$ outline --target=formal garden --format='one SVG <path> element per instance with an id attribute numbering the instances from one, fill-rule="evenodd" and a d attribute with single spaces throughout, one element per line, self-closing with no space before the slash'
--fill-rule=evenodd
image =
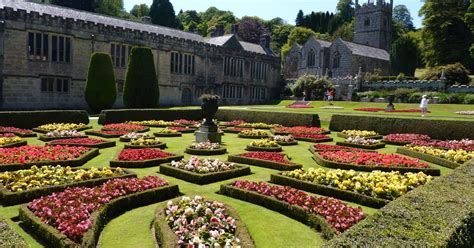
<path id="1" fill-rule="evenodd" d="M 171 247 L 204 244 L 209 247 L 334 247 L 360 245 L 375 246 L 379 244 L 462 247 L 472 247 L 472 204 L 474 197 L 471 186 L 474 162 L 473 120 L 446 120 L 334 114 L 329 121 L 321 121 L 317 114 L 307 113 L 247 110 L 210 107 L 204 104 L 202 108 L 105 110 L 97 117 L 90 118 L 85 111 L 52 111 L 2 112 L 0 133 L 1 232 L 0 239 L 5 247 Z"/>

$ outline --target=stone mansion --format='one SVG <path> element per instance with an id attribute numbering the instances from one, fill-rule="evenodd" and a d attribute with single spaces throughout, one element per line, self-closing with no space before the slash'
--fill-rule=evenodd
<path id="1" fill-rule="evenodd" d="M 355 30 L 353 42 L 345 41 L 339 38 L 332 42 L 324 41 L 311 37 L 303 44 L 294 44 L 287 56 L 285 62 L 285 66 L 284 75 L 286 79 L 295 79 L 303 75 L 316 75 L 334 77 L 339 77 L 354 76 L 360 72 L 371 72 L 377 69 L 382 70 L 382 75 L 388 75 L 390 68 L 390 57 L 389 53 L 392 35 L 392 16 L 393 0 L 388 3 L 383 0 L 368 0 L 368 2 L 360 5 L 358 0 L 355 0 Z"/>
<path id="2" fill-rule="evenodd" d="M 213 93 L 221 96 L 223 104 L 251 104 L 262 103 L 279 96 L 281 72 L 281 60 L 270 50 L 270 37 L 262 37 L 259 45 L 240 41 L 236 35 L 224 35 L 223 28 L 219 26 L 210 39 L 200 35 L 150 24 L 145 20 L 141 22 L 134 22 L 97 14 L 50 5 L 16 0 L 0 0 L 0 109 L 82 109 L 87 108 L 83 93 L 87 76 L 89 62 L 92 52 L 103 52 L 110 53 L 114 64 L 119 93 L 115 107 L 123 106 L 121 94 L 128 61 L 128 56 L 132 46 L 146 46 L 152 48 L 160 86 L 160 105 L 173 106 L 199 104 L 198 98 L 204 93 Z M 238 26 L 232 28 L 235 34 Z"/>

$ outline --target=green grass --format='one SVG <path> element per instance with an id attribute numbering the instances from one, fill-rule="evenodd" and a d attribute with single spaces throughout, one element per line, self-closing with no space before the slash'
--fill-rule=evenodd
<path id="1" fill-rule="evenodd" d="M 280 214 L 259 206 L 217 194 L 220 185 L 234 181 L 234 179 L 201 186 L 190 183 L 170 177 L 158 174 L 158 167 L 142 169 L 134 169 L 139 177 L 150 175 L 158 175 L 173 183 L 178 184 L 182 193 L 190 196 L 199 194 L 208 198 L 224 202 L 235 208 L 248 228 L 250 233 L 258 247 L 318 247 L 324 243 L 322 237 L 315 231 L 303 224 Z M 150 228 L 157 203 L 137 209 L 128 212 L 111 221 L 105 228 L 100 239 L 100 247 L 106 248 L 111 247 L 154 247 L 153 238 Z M 319 167 L 311 158 L 311 154 L 308 150 L 310 143 L 300 141 L 298 146 L 283 147 L 284 152 L 290 156 L 294 162 L 302 164 L 304 168 Z M 6 217 L 13 228 L 23 236 L 32 247 L 44 247 L 38 241 L 10 219 L 18 216 L 18 205 L 9 207 L 0 207 L 0 216 Z M 116 147 L 102 149 L 100 155 L 87 163 L 82 167 L 107 167 L 109 162 L 125 144 L 115 139 L 109 139 L 118 141 Z M 183 154 L 184 148 L 194 140 L 193 134 L 185 134 L 180 138 L 161 138 L 169 147 L 166 151 Z M 244 152 L 244 148 L 252 140 L 246 139 L 239 139 L 236 134 L 224 134 L 223 140 L 227 146 L 229 154 L 236 154 Z M 277 171 L 251 166 L 252 175 L 239 178 L 258 181 L 269 181 L 271 174 Z M 27 138 L 29 144 L 41 145 L 45 144 L 36 138 Z M 386 153 L 395 153 L 396 146 L 388 146 L 380 151 Z M 372 214 L 378 210 L 366 207 L 362 207 L 365 213 Z M 435 165 L 431 165 L 440 169 L 444 175 L 452 170 Z M 213 158 L 227 159 L 227 155 L 213 156 Z M 92 120 L 93 128 L 99 128 L 96 120 Z M 336 137 L 335 133 L 331 135 L 335 138 L 334 143 L 343 139 Z M 265 105 L 261 107 L 251 107 L 258 109 L 265 109 Z M 318 108 L 308 111 L 320 112 Z M 360 206 L 353 203 L 348 203 L 353 206 Z M 327 120 L 322 123 L 327 127 Z M 279 106 L 275 106 L 276 110 L 280 110 Z M 151 132 L 159 129 L 152 128 Z M 329 116 L 329 112 L 322 116 Z M 282 103 L 281 109 L 288 110 L 284 108 Z M 322 103 L 314 103 L 317 105 Z"/>

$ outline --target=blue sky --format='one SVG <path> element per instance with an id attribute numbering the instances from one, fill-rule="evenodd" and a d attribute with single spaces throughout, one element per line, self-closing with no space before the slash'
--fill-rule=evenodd
<path id="1" fill-rule="evenodd" d="M 281 17 L 289 23 L 294 25 L 294 20 L 296 17 L 297 13 L 301 8 L 305 13 L 309 13 L 312 11 L 330 11 L 334 12 L 337 4 L 338 0 L 171 0 L 171 1 L 177 14 L 181 10 L 192 10 L 203 11 L 212 6 L 216 7 L 223 10 L 230 10 L 239 18 L 246 15 L 253 16 L 258 16 L 264 19 L 271 19 L 275 17 Z M 421 27 L 421 18 L 417 16 L 419 10 L 423 4 L 421 0 L 394 0 L 395 5 L 403 4 L 407 6 L 411 13 L 414 23 L 416 27 Z M 152 2 L 152 0 L 124 0 L 125 8 L 129 10 L 136 4 L 147 3 L 149 6 Z M 368 0 L 359 0 L 360 3 Z"/>

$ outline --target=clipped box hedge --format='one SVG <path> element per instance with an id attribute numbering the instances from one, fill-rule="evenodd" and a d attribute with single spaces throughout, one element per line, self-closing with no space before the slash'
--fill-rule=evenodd
<path id="1" fill-rule="evenodd" d="M 0 247 L 4 247 L 27 248 L 31 246 L 26 242 L 22 236 L 12 229 L 6 220 L 0 217 Z"/>
<path id="2" fill-rule="evenodd" d="M 59 192 L 71 187 L 92 187 L 100 185 L 107 181 L 112 179 L 123 178 L 130 178 L 137 177 L 136 173 L 128 170 L 124 170 L 126 174 L 118 176 L 112 177 L 108 177 L 92 179 L 67 184 L 46 186 L 41 188 L 33 189 L 17 192 L 8 191 L 4 188 L 0 189 L 0 199 L 3 204 L 8 206 L 13 205 L 29 202 L 33 200 L 42 196 L 49 195 L 55 192 Z"/>
<path id="3" fill-rule="evenodd" d="M 303 223 L 321 232 L 323 237 L 327 239 L 331 239 L 332 237 L 336 236 L 336 230 L 331 227 L 326 221 L 324 217 L 314 214 L 307 213 L 304 209 L 298 206 L 288 204 L 273 197 L 266 196 L 258 193 L 245 190 L 235 187 L 229 184 L 225 185 L 221 185 L 219 193 L 224 195 L 238 199 L 258 205 L 280 213 Z"/>
<path id="4" fill-rule="evenodd" d="M 39 138 L 39 140 L 46 142 L 52 141 L 53 140 L 62 139 L 66 139 L 83 138 L 88 138 L 88 136 L 87 135 L 75 136 L 68 136 L 58 137 L 60 136 L 56 137 L 51 137 L 44 135 L 40 135 Z"/>
<path id="5" fill-rule="evenodd" d="M 277 141 L 278 144 L 282 146 L 289 146 L 298 145 L 298 141 L 294 140 L 296 141 L 289 142 Z"/>
<path id="6" fill-rule="evenodd" d="M 53 144 L 49 143 L 49 145 L 60 145 L 75 146 L 79 146 L 93 148 L 97 148 L 102 149 L 111 147 L 115 147 L 116 146 L 116 142 L 114 141 L 104 141 L 104 142 L 96 144 L 86 144 L 76 143 L 58 144 Z"/>
<path id="7" fill-rule="evenodd" d="M 462 164 L 457 163 L 446 159 L 431 155 L 415 151 L 410 150 L 404 147 L 398 147 L 397 149 L 397 153 L 398 153 L 411 157 L 420 159 L 429 162 L 449 168 L 454 169 L 462 165 Z"/>
<path id="8" fill-rule="evenodd" d="M 456 169 L 450 174 L 441 177 L 423 186 L 415 189 L 388 204 L 378 212 L 370 216 L 334 239 L 322 246 L 327 248 L 338 247 L 378 247 L 382 244 L 386 247 L 474 247 L 474 189 L 470 186 L 474 185 L 474 163 L 470 162 Z"/>
<path id="9" fill-rule="evenodd" d="M 427 119 L 405 118 L 378 117 L 372 116 L 344 115 L 337 115 L 332 116 L 330 124 L 330 130 L 335 131 L 340 131 L 349 129 L 368 130 L 372 130 L 384 135 L 396 133 L 411 133 L 424 134 L 428 135 L 434 139 L 448 140 L 459 139 L 474 139 L 474 131 L 473 133 L 474 122 L 470 121 L 452 120 L 431 120 Z"/>
<path id="10" fill-rule="evenodd" d="M 208 150 L 200 149 L 195 149 L 188 147 L 185 149 L 185 153 L 193 155 L 211 156 L 216 155 L 221 155 L 227 153 L 227 148 L 225 147 L 221 147 L 217 149 Z"/>
<path id="11" fill-rule="evenodd" d="M 81 156 L 75 159 L 71 160 L 67 160 L 61 161 L 63 160 L 55 161 L 46 161 L 26 163 L 6 164 L 0 164 L 0 172 L 17 170 L 28 169 L 35 165 L 37 166 L 52 165 L 57 165 L 73 167 L 77 167 L 81 166 L 86 163 L 86 162 L 99 155 L 99 149 L 95 148 L 91 148 L 90 150 Z"/>
<path id="12" fill-rule="evenodd" d="M 47 133 L 52 131 L 50 130 L 49 130 L 38 128 L 34 128 L 32 129 L 34 132 L 41 133 L 45 134 Z M 86 126 L 86 127 L 75 129 L 75 130 L 79 132 L 80 131 L 82 131 L 87 130 L 93 128 L 90 126 Z M 71 129 L 70 131 L 72 131 Z"/>
<path id="13" fill-rule="evenodd" d="M 332 197 L 343 200 L 354 202 L 362 205 L 371 207 L 376 208 L 380 208 L 384 206 L 391 201 L 386 199 L 377 198 L 354 192 L 346 190 L 342 190 L 337 188 L 325 185 L 307 181 L 300 180 L 290 177 L 279 174 L 271 174 L 271 182 L 273 183 L 282 185 L 314 193 L 321 195 Z"/>
<path id="14" fill-rule="evenodd" d="M 301 138 L 295 137 L 295 140 L 302 141 L 310 142 L 313 143 L 317 143 L 332 142 L 333 140 L 333 138 L 314 139 L 310 138 Z"/>
<path id="15" fill-rule="evenodd" d="M 424 168 L 397 167 L 371 166 L 361 165 L 350 164 L 335 162 L 323 159 L 318 153 L 313 153 L 313 160 L 318 164 L 324 167 L 336 169 L 352 170 L 359 171 L 363 171 L 368 172 L 376 170 L 388 172 L 394 171 L 398 171 L 402 173 L 412 172 L 415 173 L 422 172 L 428 175 L 435 176 L 440 176 L 441 173 L 439 169 L 431 168 L 432 167 Z"/>
<path id="16" fill-rule="evenodd" d="M 263 147 L 247 145 L 245 150 L 250 151 L 258 151 L 275 152 L 282 152 L 282 148 L 281 146 L 275 147 Z"/>
<path id="17" fill-rule="evenodd" d="M 231 162 L 247 164 L 262 167 L 267 168 L 284 171 L 291 171 L 297 169 L 301 169 L 303 165 L 301 165 L 294 163 L 285 164 L 272 161 L 265 160 L 252 158 L 244 157 L 237 155 L 229 155 L 228 157 L 228 161 Z"/>
<path id="18" fill-rule="evenodd" d="M 120 197 L 112 200 L 91 214 L 92 225 L 84 235 L 80 244 L 73 241 L 68 238 L 53 227 L 43 222 L 28 209 L 27 204 L 20 206 L 19 213 L 19 217 L 23 224 L 36 235 L 44 240 L 52 247 L 80 247 L 93 248 L 97 245 L 101 231 L 110 220 L 130 210 L 158 202 L 173 198 L 179 195 L 179 189 L 177 185 L 170 185 L 148 190 Z"/>
<path id="19" fill-rule="evenodd" d="M 181 132 L 173 133 L 164 133 L 156 132 L 152 134 L 156 137 L 181 137 L 182 135 L 182 133 Z"/>
<path id="20" fill-rule="evenodd" d="M 382 149 L 380 148 L 385 148 L 386 144 L 382 142 L 381 142 L 378 144 L 365 145 L 361 144 L 356 144 L 348 142 L 340 141 L 341 142 L 336 142 L 336 145 L 351 147 L 356 148 L 371 150 Z"/>
<path id="21" fill-rule="evenodd" d="M 163 142 L 158 143 L 160 144 L 150 145 L 134 145 L 126 144 L 125 143 L 124 148 L 128 149 L 135 149 L 150 148 L 154 148 L 165 149 L 167 146 L 167 144 Z"/>
<path id="22" fill-rule="evenodd" d="M 237 168 L 231 170 L 218 172 L 214 172 L 203 174 L 197 173 L 174 167 L 169 164 L 160 165 L 160 173 L 166 175 L 174 177 L 189 182 L 201 185 L 203 185 L 225 180 L 237 177 L 248 175 L 251 173 L 250 167 L 238 165 Z"/>
<path id="23" fill-rule="evenodd" d="M 155 236 L 156 242 L 157 242 L 156 247 L 167 248 L 174 248 L 178 247 L 178 240 L 175 234 L 168 225 L 166 219 L 166 213 L 167 203 L 162 203 L 158 205 L 155 214 L 155 218 L 152 225 L 152 230 Z M 245 224 L 241 219 L 237 211 L 233 208 L 226 204 L 223 205 L 227 213 L 235 220 L 236 232 L 235 234 L 240 240 L 241 247 L 248 248 L 254 248 L 255 246 L 254 242 L 252 238 L 249 233 Z M 172 199 L 173 203 L 180 201 L 181 197 Z"/>
<path id="24" fill-rule="evenodd" d="M 8 148 L 19 147 L 27 145 L 27 141 L 22 140 L 22 141 L 11 143 L 1 146 L 0 147 L 1 148 Z"/>
<path id="25" fill-rule="evenodd" d="M 101 130 L 91 130 L 89 131 L 85 131 L 85 134 L 88 135 L 100 137 L 105 138 L 117 138 L 123 135 L 121 134 L 109 134 L 101 133 Z"/>
<path id="26" fill-rule="evenodd" d="M 110 167 L 132 168 L 145 168 L 158 166 L 162 164 L 171 162 L 172 161 L 179 161 L 181 160 L 185 157 L 181 155 L 172 156 L 164 158 L 151 159 L 147 160 L 135 161 L 122 161 L 118 160 L 118 156 L 119 152 L 114 160 L 110 161 Z"/>
<path id="27" fill-rule="evenodd" d="M 154 120 L 158 120 L 171 121 L 179 119 L 198 120 L 202 120 L 204 116 L 203 115 L 200 109 L 178 109 L 174 110 L 170 109 L 121 109 L 103 110 L 99 117 L 99 124 L 122 123 L 128 121 L 137 121 Z"/>
<path id="28" fill-rule="evenodd" d="M 352 137 L 343 133 L 339 132 L 338 134 L 337 132 L 337 137 L 338 137 L 346 139 Z M 362 138 L 371 139 L 381 139 L 384 137 L 381 135 L 377 135 L 373 136 L 364 137 Z M 370 131 L 372 131 L 371 129 Z"/>
<path id="29" fill-rule="evenodd" d="M 84 110 L 43 110 L 41 111 L 0 111 L 0 126 L 10 126 L 19 128 L 30 129 L 46 124 L 55 123 L 80 123 L 89 124 L 89 118 L 88 113 Z"/>
<path id="30" fill-rule="evenodd" d="M 261 122 L 271 124 L 278 124 L 286 126 L 309 126 L 320 127 L 320 120 L 318 114 L 306 114 L 283 112 L 276 112 L 262 111 L 248 110 L 226 109 L 220 109 L 215 116 L 215 118 L 222 121 L 226 121 L 243 120 L 247 122 Z"/>
<path id="31" fill-rule="evenodd" d="M 268 135 L 244 135 L 239 133 L 238 136 L 239 138 L 252 139 L 262 139 L 267 138 L 270 136 Z"/>

